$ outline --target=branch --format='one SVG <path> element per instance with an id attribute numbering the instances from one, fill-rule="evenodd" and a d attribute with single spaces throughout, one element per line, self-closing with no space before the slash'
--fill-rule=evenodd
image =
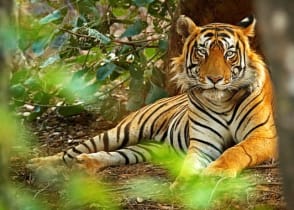
<path id="1" fill-rule="evenodd" d="M 116 39 L 110 40 L 115 43 L 129 45 L 133 46 L 144 43 L 147 43 L 160 40 L 160 37 L 158 37 L 156 38 L 146 39 L 142 40 L 128 41 L 124 41 Z M 76 36 L 81 37 L 92 39 L 97 39 L 96 37 L 78 33 L 72 31 L 64 28 L 59 28 L 59 30 L 64 31 L 68 33 Z"/>

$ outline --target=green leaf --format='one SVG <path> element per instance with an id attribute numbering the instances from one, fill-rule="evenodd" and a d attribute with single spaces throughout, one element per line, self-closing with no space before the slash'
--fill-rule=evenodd
<path id="1" fill-rule="evenodd" d="M 113 63 L 108 63 L 102 66 L 97 69 L 96 77 L 98 81 L 103 81 L 115 71 L 117 67 L 118 66 Z"/>
<path id="2" fill-rule="evenodd" d="M 136 20 L 133 25 L 129 26 L 121 36 L 121 38 L 126 37 L 130 37 L 141 33 L 143 29 L 144 30 L 147 26 L 147 23 L 144 21 L 140 20 Z"/>
<path id="3" fill-rule="evenodd" d="M 66 117 L 69 116 L 76 115 L 81 113 L 86 110 L 84 108 L 82 105 L 77 105 L 75 106 L 67 106 L 57 107 L 57 113 L 61 115 Z"/>
<path id="4" fill-rule="evenodd" d="M 157 53 L 157 49 L 155 48 L 145 48 L 144 50 L 144 54 L 148 60 L 149 59 L 151 58 Z"/>
<path id="5" fill-rule="evenodd" d="M 40 91 L 36 93 L 33 98 L 34 102 L 42 105 L 46 105 L 49 104 L 50 99 L 52 96 L 52 95 L 45 93 L 41 91 Z"/>
<path id="6" fill-rule="evenodd" d="M 111 39 L 98 31 L 96 29 L 88 28 L 88 36 L 94 37 L 99 40 L 102 44 L 109 44 L 111 41 Z"/>
<path id="7" fill-rule="evenodd" d="M 167 51 L 168 47 L 168 41 L 164 39 L 160 40 L 159 41 L 159 46 L 158 46 L 160 50 L 165 51 Z"/>
<path id="8" fill-rule="evenodd" d="M 145 103 L 148 104 L 155 102 L 157 100 L 168 96 L 168 95 L 167 91 L 160 87 L 152 83 L 151 82 L 151 87 L 149 91 L 145 100 Z"/>
<path id="9" fill-rule="evenodd" d="M 110 192 L 103 183 L 98 183 L 97 179 L 79 176 L 70 176 L 70 181 L 65 183 L 65 188 L 64 186 L 66 199 L 69 200 L 68 204 L 70 208 L 65 209 L 110 209 L 114 210 L 119 209 L 113 201 L 114 196 Z M 84 204 L 85 205 L 91 205 L 92 208 L 85 208 Z M 92 207 L 94 206 L 97 208 Z"/>
<path id="10" fill-rule="evenodd" d="M 12 74 L 12 76 L 10 80 L 10 83 L 13 85 L 18 84 L 23 82 L 27 79 L 30 74 L 30 72 L 28 70 L 24 69 L 22 70 L 20 70 Z"/>
<path id="11" fill-rule="evenodd" d="M 153 0 L 133 0 L 133 2 L 137 5 L 135 6 L 141 7 L 145 7 L 149 5 L 151 3 L 155 1 Z"/>
<path id="12" fill-rule="evenodd" d="M 39 24 L 43 25 L 52 22 L 61 18 L 61 14 L 59 10 L 56 10 L 46 16 L 39 20 Z"/>
<path id="13" fill-rule="evenodd" d="M 60 56 L 57 54 L 55 55 L 54 55 L 48 58 L 45 62 L 40 65 L 40 68 L 44 68 L 52 64 L 53 64 L 59 60 L 60 60 Z"/>
<path id="14" fill-rule="evenodd" d="M 37 78 L 35 76 L 31 76 L 31 77 L 27 79 L 24 83 L 25 86 L 30 90 L 39 90 L 41 87 L 41 81 Z"/>
<path id="15" fill-rule="evenodd" d="M 120 8 L 114 8 L 113 7 L 112 12 L 116 17 L 120 17 L 125 15 L 129 13 L 129 9 L 127 9 L 119 7 Z"/>
<path id="16" fill-rule="evenodd" d="M 43 38 L 44 39 L 41 39 L 37 41 L 32 44 L 32 48 L 33 54 L 34 52 L 37 56 L 41 56 L 44 52 L 44 50 L 47 44 L 47 40 Z"/>
<path id="17" fill-rule="evenodd" d="M 10 92 L 11 94 L 14 98 L 18 98 L 22 97 L 25 92 L 25 88 L 24 86 L 20 84 L 15 84 L 17 85 L 14 85 L 10 87 Z"/>

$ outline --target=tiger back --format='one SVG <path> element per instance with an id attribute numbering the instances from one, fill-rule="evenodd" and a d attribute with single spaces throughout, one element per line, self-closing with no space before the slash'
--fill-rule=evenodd
<path id="1" fill-rule="evenodd" d="M 32 159 L 29 167 L 36 168 L 57 163 L 76 164 L 80 165 L 86 170 L 94 172 L 109 166 L 138 163 L 149 160 L 155 148 L 161 143 L 166 143 L 176 150 L 178 154 L 184 157 L 184 163 L 175 185 L 188 177 L 201 171 L 207 174 L 218 174 L 234 176 L 243 169 L 260 163 L 276 156 L 277 133 L 274 122 L 273 105 L 273 95 L 271 79 L 268 71 L 260 56 L 251 49 L 249 43 L 249 37 L 254 36 L 255 19 L 251 17 L 246 18 L 237 26 L 220 23 L 214 23 L 203 26 L 197 26 L 189 17 L 181 16 L 177 23 L 177 32 L 182 35 L 185 42 L 181 55 L 172 60 L 174 78 L 184 94 L 168 98 L 162 99 L 137 111 L 130 114 L 114 128 L 97 135 L 93 138 L 63 152 L 52 156 Z M 148 143 L 141 142 L 149 139 Z"/>

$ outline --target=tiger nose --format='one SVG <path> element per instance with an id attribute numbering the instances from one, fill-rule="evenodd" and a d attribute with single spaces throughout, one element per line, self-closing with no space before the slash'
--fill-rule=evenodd
<path id="1" fill-rule="evenodd" d="M 213 83 L 213 84 L 217 84 L 216 83 L 223 79 L 223 76 L 219 75 L 214 76 L 216 75 L 209 75 L 208 77 L 207 75 L 207 79 Z"/>

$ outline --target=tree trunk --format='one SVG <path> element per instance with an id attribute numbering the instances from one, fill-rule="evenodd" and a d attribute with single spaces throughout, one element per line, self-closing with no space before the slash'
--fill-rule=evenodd
<path id="1" fill-rule="evenodd" d="M 294 208 L 294 157 L 294 23 L 293 19 L 294 9 L 294 2 L 290 0 L 282 0 L 278 1 L 272 0 L 260 0 L 256 1 L 257 5 L 259 18 L 264 44 L 264 50 L 269 62 L 273 80 L 276 88 L 278 129 L 279 133 L 279 140 L 280 162 L 284 185 L 284 192 L 289 210 Z"/>
<path id="2" fill-rule="evenodd" d="M 166 65 L 167 78 L 166 81 L 168 81 L 166 85 L 168 91 L 170 95 L 174 95 L 179 93 L 179 90 L 175 87 L 177 86 L 169 81 L 174 76 L 170 74 L 170 59 L 180 54 L 183 46 L 180 36 L 176 33 L 176 29 L 175 25 L 176 21 L 181 14 L 185 15 L 189 17 L 198 25 L 203 25 L 208 24 L 214 22 L 220 22 L 233 24 L 237 24 L 243 18 L 252 14 L 255 14 L 253 4 L 253 0 L 180 0 L 178 7 L 173 19 L 169 39 L 169 47 Z M 252 41 L 253 48 L 260 52 L 258 34 Z"/>
<path id="3" fill-rule="evenodd" d="M 9 74 L 7 70 L 7 65 L 6 60 L 7 52 L 4 45 L 6 44 L 5 39 L 6 27 L 10 26 L 9 14 L 11 14 L 12 6 L 12 1 L 0 0 L 0 39 L 1 37 L 0 46 L 0 109 L 6 109 L 7 103 L 7 85 L 9 78 Z M 9 140 L 0 134 L 2 139 L 0 139 L 0 208 L 7 209 L 7 210 L 12 209 L 16 209 L 13 206 L 13 198 L 9 195 L 8 184 L 8 152 L 6 147 L 7 143 L 3 141 Z"/>

